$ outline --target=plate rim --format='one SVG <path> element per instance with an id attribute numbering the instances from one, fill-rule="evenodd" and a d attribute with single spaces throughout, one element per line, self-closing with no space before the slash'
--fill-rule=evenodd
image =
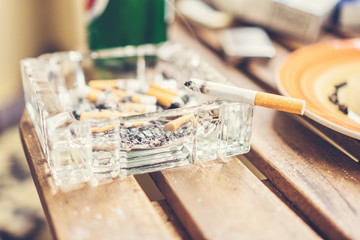
<path id="1" fill-rule="evenodd" d="M 319 116 L 312 112 L 306 109 L 306 105 L 305 108 L 304 115 L 308 117 L 318 123 L 335 131 L 343 134 L 350 137 L 360 140 L 360 132 L 356 132 L 348 129 L 332 122 L 324 118 Z M 289 59 L 292 54 L 298 50 L 299 49 L 297 49 L 289 53 L 285 59 L 279 64 L 278 65 L 274 74 L 275 76 L 275 84 L 279 92 L 284 95 L 290 97 L 292 97 L 285 89 L 282 85 L 280 79 L 280 71 Z M 318 45 L 327 44 L 331 43 L 335 41 L 339 42 L 339 39 L 335 39 L 333 40 L 328 41 L 321 43 L 317 43 L 306 46 L 299 48 L 300 49 L 304 49 L 310 46 Z M 358 39 L 360 38 L 354 38 L 350 39 L 341 39 L 343 40 L 347 40 Z"/>

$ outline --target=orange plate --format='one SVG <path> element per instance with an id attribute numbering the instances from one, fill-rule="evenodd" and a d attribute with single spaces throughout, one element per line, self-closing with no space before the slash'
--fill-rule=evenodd
<path id="1" fill-rule="evenodd" d="M 328 96 L 334 92 L 334 85 L 345 81 L 350 78 L 360 80 L 360 38 L 356 39 L 335 40 L 330 42 L 316 44 L 304 47 L 297 50 L 290 54 L 286 61 L 282 65 L 277 73 L 277 77 L 276 82 L 280 92 L 285 95 L 306 100 L 306 106 L 305 115 L 317 122 L 341 133 L 360 140 L 360 124 L 352 120 L 345 114 L 338 110 L 337 106 L 333 104 L 328 100 Z M 360 95 L 360 89 L 357 90 Z"/>

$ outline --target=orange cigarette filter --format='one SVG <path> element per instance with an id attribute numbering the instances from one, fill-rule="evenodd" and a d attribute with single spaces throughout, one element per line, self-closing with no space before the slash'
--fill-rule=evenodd
<path id="1" fill-rule="evenodd" d="M 101 94 L 102 91 L 95 89 L 91 89 L 87 96 L 88 100 L 91 102 L 96 102 L 98 98 L 99 94 Z"/>
<path id="2" fill-rule="evenodd" d="M 170 95 L 176 96 L 177 94 L 177 93 L 168 89 L 163 88 L 156 84 L 152 82 L 150 84 L 150 89 L 155 89 L 161 92 L 163 92 Z"/>
<path id="3" fill-rule="evenodd" d="M 279 95 L 258 92 L 256 95 L 255 100 L 255 105 L 264 107 L 278 110 L 297 114 L 302 115 L 304 114 L 305 106 L 305 102 L 304 100 L 286 97 Z"/>
<path id="4" fill-rule="evenodd" d="M 115 126 L 111 124 L 103 127 L 98 128 L 100 127 L 95 127 L 91 128 L 91 131 L 94 133 L 100 133 L 108 131 L 114 129 L 115 127 Z"/>
<path id="5" fill-rule="evenodd" d="M 165 91 L 162 91 L 158 89 L 154 88 L 150 88 L 146 93 L 146 95 L 153 96 L 155 96 L 157 99 L 158 104 L 159 104 L 167 108 L 171 106 L 172 103 L 174 98 L 177 95 L 170 94 Z"/>
<path id="6" fill-rule="evenodd" d="M 109 88 L 116 88 L 117 86 L 117 80 L 93 80 L 89 81 L 88 85 L 92 88 L 96 89 L 101 90 Z"/>
<path id="7" fill-rule="evenodd" d="M 195 118 L 194 114 L 188 114 L 181 117 L 175 119 L 171 121 L 166 124 L 165 123 L 164 130 L 167 131 L 176 131 L 183 125 L 191 120 L 195 123 Z"/>

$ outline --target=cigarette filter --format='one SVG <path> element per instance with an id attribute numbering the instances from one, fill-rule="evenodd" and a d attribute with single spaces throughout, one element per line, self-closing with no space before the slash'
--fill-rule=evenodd
<path id="1" fill-rule="evenodd" d="M 166 108 L 174 108 L 179 107 L 184 105 L 184 103 L 182 99 L 165 89 L 157 88 L 150 87 L 148 91 L 146 93 L 147 95 L 156 97 L 158 103 Z"/>
<path id="2" fill-rule="evenodd" d="M 195 117 L 194 114 L 188 114 L 181 117 L 175 119 L 171 121 L 166 124 L 165 123 L 164 130 L 167 131 L 176 131 L 183 125 L 191 120 L 195 121 Z"/>

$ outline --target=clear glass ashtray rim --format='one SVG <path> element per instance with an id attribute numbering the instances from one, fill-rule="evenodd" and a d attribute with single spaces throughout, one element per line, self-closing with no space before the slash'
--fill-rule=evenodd
<path id="1" fill-rule="evenodd" d="M 57 121 L 59 116 L 62 120 L 55 125 L 56 128 L 63 124 L 62 119 L 69 124 L 67 130 L 70 130 L 70 124 L 81 125 L 81 120 L 76 119 L 74 115 L 60 106 L 56 94 L 51 87 L 46 74 L 49 73 L 50 64 L 55 64 L 59 61 L 70 59 L 80 61 L 84 56 L 98 59 L 110 57 L 115 57 L 112 52 L 115 49 L 107 49 L 105 50 L 85 52 L 77 51 L 60 52 L 44 54 L 36 58 L 23 59 L 21 62 L 23 74 L 23 85 L 30 85 L 31 93 L 35 93 L 35 99 L 39 112 L 34 113 L 39 115 L 39 122 L 30 114 L 31 120 L 37 125 L 37 134 L 39 139 L 44 138 L 39 142 L 44 142 L 42 148 L 49 162 L 50 160 L 51 144 L 47 138 L 51 135 L 54 128 L 51 123 Z M 254 105 L 216 100 L 189 107 L 185 107 L 173 109 L 167 109 L 162 111 L 156 112 L 143 113 L 131 116 L 126 116 L 107 119 L 111 125 L 111 121 L 123 123 L 141 121 L 148 121 L 170 116 L 179 116 L 189 114 L 193 114 L 197 116 L 199 112 L 206 111 L 217 108 L 222 108 L 222 106 L 241 105 L 241 111 L 250 113 L 250 117 L 245 117 L 250 123 L 250 129 L 247 125 L 246 131 L 250 131 L 250 136 L 245 138 L 250 139 L 252 129 L 253 113 Z M 205 61 L 200 58 L 192 49 L 189 53 L 190 59 L 196 59 L 191 62 L 182 61 L 182 64 L 191 64 L 186 66 L 195 67 L 201 65 L 202 70 L 206 71 L 207 76 L 212 74 L 221 81 L 225 79 L 215 71 L 212 73 L 213 67 L 208 68 L 206 64 L 202 65 Z M 126 53 L 143 53 L 146 51 L 133 51 L 139 46 L 125 46 L 127 47 L 115 48 L 116 51 L 120 52 L 125 48 L 130 49 Z M 104 119 L 98 118 L 91 118 L 92 124 L 103 123 Z M 165 45 L 150 46 L 146 46 L 148 49 L 159 49 L 156 47 L 168 46 L 173 43 L 165 43 Z M 44 102 L 45 96 L 51 97 L 50 102 L 54 103 L 52 107 Z M 40 71 L 41 75 L 45 79 L 36 79 L 36 71 Z M 47 86 L 39 92 L 37 86 L 39 82 L 42 87 Z M 90 125 L 86 122 L 87 131 L 91 132 Z M 182 47 L 182 46 L 175 43 L 174 47 Z M 194 142 L 197 137 L 196 132 L 194 138 Z M 154 56 L 150 50 L 147 53 L 151 52 L 150 56 Z M 125 55 L 130 56 L 138 57 L 136 55 Z M 28 104 L 29 97 L 25 100 Z M 248 147 L 249 149 L 251 145 L 247 142 Z"/>

